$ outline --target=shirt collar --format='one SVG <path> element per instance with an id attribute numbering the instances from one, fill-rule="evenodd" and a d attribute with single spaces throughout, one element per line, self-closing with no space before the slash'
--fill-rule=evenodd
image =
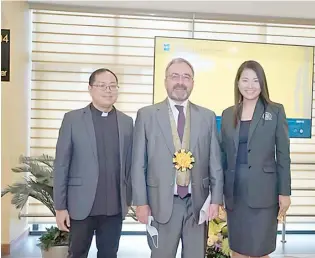
<path id="1" fill-rule="evenodd" d="M 175 107 L 175 105 L 179 105 L 175 103 L 175 101 L 168 97 L 168 100 L 171 106 L 171 107 Z M 184 106 L 184 109 L 186 109 L 188 101 L 188 99 L 186 100 L 182 103 L 181 102 L 180 106 Z"/>
<path id="2" fill-rule="evenodd" d="M 98 116 L 106 116 L 111 115 L 115 113 L 115 109 L 114 105 L 110 112 L 107 113 L 107 115 L 105 112 L 103 112 L 96 108 L 93 104 L 94 103 L 90 103 L 90 106 L 91 112 Z M 106 115 L 103 115 L 103 113 L 105 113 Z"/>

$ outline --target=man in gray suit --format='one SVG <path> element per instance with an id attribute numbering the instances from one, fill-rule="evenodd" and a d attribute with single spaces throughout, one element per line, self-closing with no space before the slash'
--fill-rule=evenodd
<path id="1" fill-rule="evenodd" d="M 223 202 L 223 174 L 221 164 L 221 154 L 216 125 L 216 117 L 214 112 L 194 104 L 188 100 L 194 85 L 194 71 L 192 66 L 186 59 L 178 58 L 171 61 L 168 65 L 165 72 L 165 82 L 168 98 L 162 102 L 139 110 L 137 116 L 134 133 L 132 167 L 131 171 L 133 198 L 133 205 L 137 206 L 136 215 L 141 223 L 147 224 L 149 215 L 153 217 L 152 225 L 158 230 L 158 239 L 148 236 L 148 242 L 151 249 L 151 258 L 175 258 L 180 239 L 182 242 L 182 258 L 205 258 L 207 229 L 205 223 L 198 225 L 200 211 L 209 194 L 209 189 L 212 195 L 210 207 L 210 219 L 215 218 L 218 214 L 219 205 Z"/>
<path id="2" fill-rule="evenodd" d="M 54 167 L 54 203 L 56 211 L 56 219 L 59 230 L 70 231 L 70 237 L 69 258 L 87 258 L 93 236 L 95 230 L 98 253 L 97 258 L 116 258 L 122 226 L 122 222 L 131 203 L 131 182 L 130 177 L 133 124 L 133 119 L 113 107 L 118 95 L 118 79 L 112 71 L 103 68 L 95 71 L 90 76 L 88 89 L 92 98 L 92 103 L 83 109 L 71 111 L 65 114 L 59 133 L 56 149 L 56 155 Z"/>

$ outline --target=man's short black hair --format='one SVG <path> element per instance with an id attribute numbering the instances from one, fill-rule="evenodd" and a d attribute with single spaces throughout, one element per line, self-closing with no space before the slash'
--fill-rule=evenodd
<path id="1" fill-rule="evenodd" d="M 101 68 L 96 70 L 90 75 L 89 80 L 89 85 L 93 85 L 94 84 L 96 75 L 106 72 L 111 73 L 115 78 L 118 85 L 118 79 L 115 73 L 112 71 L 106 68 Z"/>

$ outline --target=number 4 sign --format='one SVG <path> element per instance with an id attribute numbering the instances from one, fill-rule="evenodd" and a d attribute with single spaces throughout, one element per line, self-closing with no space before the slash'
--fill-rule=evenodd
<path id="1" fill-rule="evenodd" d="M 1 81 L 10 81 L 10 30 L 6 29 L 1 29 Z"/>

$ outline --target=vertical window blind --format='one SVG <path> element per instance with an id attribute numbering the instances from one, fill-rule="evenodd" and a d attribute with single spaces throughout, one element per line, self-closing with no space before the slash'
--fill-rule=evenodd
<path id="1" fill-rule="evenodd" d="M 116 73 L 120 82 L 120 92 L 116 107 L 134 118 L 139 108 L 152 104 L 153 94 L 154 36 L 160 36 L 228 40 L 255 42 L 308 45 L 315 45 L 315 27 L 272 24 L 229 22 L 193 19 L 189 17 L 185 19 L 168 17 L 124 15 L 120 14 L 103 14 L 45 10 L 40 9 L 32 11 L 32 71 L 31 94 L 31 155 L 36 156 L 44 154 L 55 156 L 55 146 L 62 119 L 65 112 L 86 106 L 91 100 L 87 89 L 89 76 L 95 70 L 101 67 L 107 67 Z M 312 139 L 291 139 L 292 179 L 292 186 L 301 190 L 293 190 L 292 205 L 289 214 L 315 214 L 315 191 L 307 190 L 315 187 L 315 125 L 313 120 Z M 35 201 L 31 201 L 29 207 L 29 213 L 49 213 L 41 204 Z M 315 221 L 315 218 L 296 217 L 288 217 L 288 221 Z M 47 218 L 31 218 L 30 221 L 39 222 L 47 221 Z"/>

